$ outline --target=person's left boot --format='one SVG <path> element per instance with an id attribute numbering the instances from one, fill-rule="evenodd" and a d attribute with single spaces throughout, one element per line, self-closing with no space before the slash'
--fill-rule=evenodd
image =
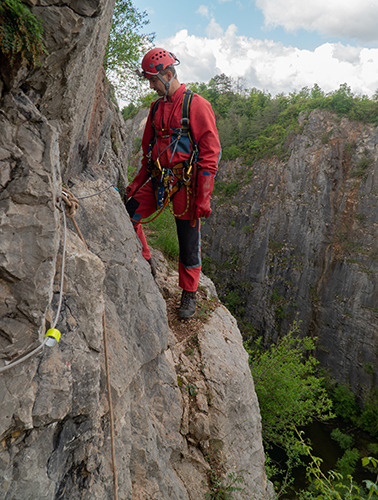
<path id="1" fill-rule="evenodd" d="M 195 314 L 196 308 L 196 291 L 192 292 L 183 290 L 181 298 L 181 302 L 180 306 L 178 310 L 178 315 L 180 319 L 184 319 L 191 318 Z"/>

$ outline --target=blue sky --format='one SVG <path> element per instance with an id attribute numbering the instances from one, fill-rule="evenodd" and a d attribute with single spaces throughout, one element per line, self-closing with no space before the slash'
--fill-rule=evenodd
<path id="1" fill-rule="evenodd" d="M 174 52 L 181 62 L 179 69 L 179 79 L 186 82 L 207 81 L 217 74 L 224 73 L 230 76 L 242 78 L 248 88 L 255 87 L 272 93 L 297 91 L 306 86 L 311 87 L 316 83 L 325 91 L 335 90 L 343 83 L 347 83 L 355 93 L 373 95 L 378 89 L 378 0 L 223 0 L 179 2 L 133 0 L 134 6 L 140 11 L 146 11 L 151 24 L 145 28 L 145 32 L 155 32 L 155 45 L 163 47 Z"/>

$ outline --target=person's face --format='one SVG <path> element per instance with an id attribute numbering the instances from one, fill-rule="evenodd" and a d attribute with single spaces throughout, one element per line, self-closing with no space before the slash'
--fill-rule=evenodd
<path id="1" fill-rule="evenodd" d="M 149 80 L 150 88 L 155 91 L 156 91 L 159 96 L 164 96 L 165 92 L 165 87 L 162 81 L 156 76 L 153 76 L 149 78 Z M 167 76 L 168 74 L 164 75 L 162 75 L 162 78 L 166 81 L 168 81 Z"/>

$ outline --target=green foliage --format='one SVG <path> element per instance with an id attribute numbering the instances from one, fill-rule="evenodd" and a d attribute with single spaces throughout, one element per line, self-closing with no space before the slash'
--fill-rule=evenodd
<path id="1" fill-rule="evenodd" d="M 213 77 L 208 84 L 201 82 L 188 83 L 188 87 L 209 101 L 215 113 L 220 140 L 222 147 L 222 159 L 229 160 L 242 159 L 245 165 L 249 165 L 260 159 L 275 156 L 284 161 L 290 152 L 288 146 L 295 135 L 302 132 L 306 117 L 313 109 L 325 109 L 337 114 L 347 116 L 349 119 L 378 124 L 378 100 L 375 96 L 372 100 L 365 96 L 354 96 L 347 84 L 342 84 L 339 89 L 326 95 L 316 83 L 312 89 L 304 88 L 298 92 L 294 92 L 287 95 L 279 94 L 273 97 L 268 93 L 255 88 L 249 89 L 244 89 L 240 79 L 234 79 L 223 74 Z M 328 143 L 333 132 L 332 129 L 319 138 L 324 144 Z M 147 107 L 151 101 L 151 92 L 145 102 L 143 97 L 139 99 L 138 106 Z M 357 168 L 361 175 L 365 173 L 365 168 L 370 165 L 365 164 Z M 219 183 L 217 190 L 226 189 Z M 302 125 L 297 121 L 301 115 Z M 229 191 L 227 195 L 233 195 Z M 157 94 L 153 93 L 154 99 Z"/>
<path id="2" fill-rule="evenodd" d="M 153 34 L 143 34 L 142 29 L 149 23 L 146 12 L 141 12 L 135 8 L 131 0 L 116 0 L 113 16 L 113 20 L 107 45 L 104 61 L 107 76 L 115 88 L 118 96 L 130 99 L 135 99 L 140 94 L 141 88 L 141 83 L 135 73 L 135 69 L 139 68 L 139 60 L 143 54 L 152 43 L 154 36 Z"/>
<path id="3" fill-rule="evenodd" d="M 316 375 L 316 366 L 318 362 L 308 353 L 316 349 L 313 340 L 307 337 L 299 338 L 298 326 L 295 322 L 292 331 L 267 350 L 262 350 L 260 341 L 246 347 L 250 355 L 249 360 L 259 402 L 262 421 L 262 430 L 263 438 L 266 443 L 272 443 L 283 448 L 289 453 L 295 441 L 293 429 L 294 425 L 303 426 L 309 423 L 315 418 L 325 420 L 331 417 L 331 403 L 322 384 L 322 379 Z"/>
<path id="4" fill-rule="evenodd" d="M 373 390 L 368 396 L 364 403 L 364 407 L 358 419 L 358 425 L 364 430 L 374 437 L 378 437 L 378 417 L 377 419 L 378 411 L 378 392 Z"/>
<path id="5" fill-rule="evenodd" d="M 343 450 L 345 450 L 349 448 L 353 445 L 354 440 L 353 437 L 343 433 L 338 427 L 331 432 L 331 438 L 336 441 Z"/>
<path id="6" fill-rule="evenodd" d="M 190 396 L 196 396 L 198 389 L 194 384 L 188 383 L 186 386 L 186 388 Z"/>
<path id="7" fill-rule="evenodd" d="M 39 64 L 39 59 L 42 54 L 47 53 L 42 40 L 43 31 L 42 24 L 20 0 L 3 0 L 0 6 L 0 50 L 7 56 L 11 67 L 17 61 L 23 66 L 29 66 L 33 67 Z"/>
<path id="8" fill-rule="evenodd" d="M 345 420 L 349 420 L 353 417 L 357 415 L 359 411 L 359 407 L 355 399 L 354 395 L 345 385 L 341 384 L 337 384 L 331 392 L 330 395 L 333 402 L 333 407 L 335 414 Z"/>
<path id="9" fill-rule="evenodd" d="M 344 453 L 342 457 L 338 459 L 336 464 L 335 469 L 339 472 L 345 477 L 352 474 L 359 459 L 360 459 L 360 455 L 359 451 L 355 448 L 351 449 L 347 449 Z"/>
<path id="10" fill-rule="evenodd" d="M 309 463 L 306 469 L 306 474 L 311 486 L 308 491 L 301 491 L 298 497 L 302 500 L 362 500 L 366 498 L 371 498 L 374 490 L 374 484 L 370 481 L 366 481 L 369 493 L 364 492 L 354 481 L 352 475 L 344 475 L 340 472 L 330 471 L 326 474 L 321 470 L 322 459 L 313 455 L 311 446 L 304 441 L 302 432 L 295 431 L 300 439 L 298 443 L 301 448 L 301 452 L 308 457 Z M 367 465 L 366 461 L 363 460 L 363 464 Z"/>
<path id="11" fill-rule="evenodd" d="M 369 492 L 368 498 L 378 497 L 378 475 L 377 473 L 376 479 L 374 483 L 372 481 L 368 480 L 364 480 L 364 482 Z M 378 461 L 376 458 L 372 457 L 364 457 L 362 460 L 362 464 L 365 468 L 370 466 L 377 470 L 378 466 Z"/>
<path id="12" fill-rule="evenodd" d="M 133 103 L 132 102 L 127 105 L 127 106 L 123 108 L 121 112 L 124 119 L 125 120 L 134 118 L 137 114 L 139 110 L 137 106 Z"/>
<path id="13" fill-rule="evenodd" d="M 373 437 L 378 437 L 378 421 L 377 417 L 378 411 L 378 390 L 373 390 L 366 395 L 362 407 L 358 403 L 355 396 L 349 388 L 343 384 L 339 384 L 329 380 L 327 382 L 327 390 L 333 403 L 333 409 L 336 415 L 345 421 L 350 422 L 367 432 Z"/>
<path id="14" fill-rule="evenodd" d="M 287 154 L 286 141 L 291 135 L 302 132 L 298 121 L 298 117 L 318 108 L 324 109 L 347 116 L 352 120 L 358 120 L 366 122 L 378 123 L 378 100 L 354 96 L 347 84 L 342 84 L 339 89 L 326 95 L 316 84 L 311 90 L 304 88 L 298 92 L 285 96 L 281 94 L 273 97 L 269 94 L 254 88 L 240 90 L 240 82 L 224 75 L 218 75 L 211 80 L 208 85 L 201 83 L 190 84 L 190 88 L 210 101 L 216 116 L 218 129 L 222 146 L 222 159 L 231 160 L 240 157 L 247 163 L 251 163 L 261 158 L 265 158 L 275 155 L 283 160 Z M 331 136 L 332 130 L 320 138 L 323 143 L 327 143 Z"/>
<path id="15" fill-rule="evenodd" d="M 370 154 L 366 151 L 365 150 L 364 154 L 357 163 L 355 168 L 351 171 L 351 176 L 354 177 L 366 178 L 367 172 L 368 169 L 372 166 L 374 162 L 373 158 L 368 155 Z"/>
<path id="16" fill-rule="evenodd" d="M 229 182 L 221 181 L 222 180 L 217 180 L 215 181 L 214 190 L 214 194 L 220 195 L 224 195 L 225 197 L 230 198 L 239 192 L 240 186 L 240 182 L 237 180 L 233 180 Z"/>
<path id="17" fill-rule="evenodd" d="M 237 313 L 242 314 L 244 311 L 244 307 L 242 311 L 241 312 L 241 307 L 244 303 L 243 299 L 240 296 L 237 290 L 233 290 L 229 291 L 225 298 L 225 304 L 228 309 L 233 313 Z"/>
<path id="18" fill-rule="evenodd" d="M 152 246 L 159 249 L 168 257 L 177 259 L 179 254 L 179 250 L 176 227 L 174 217 L 168 209 L 164 209 L 160 215 L 153 221 L 147 224 L 148 239 Z"/>
<path id="19" fill-rule="evenodd" d="M 244 480 L 241 474 L 229 473 L 226 479 L 223 479 L 221 475 L 215 470 L 212 467 L 208 474 L 209 484 L 210 490 L 205 493 L 205 499 L 210 500 L 232 500 L 233 496 L 232 493 L 238 491 L 242 491 L 242 488 L 237 484 L 243 483 Z"/>

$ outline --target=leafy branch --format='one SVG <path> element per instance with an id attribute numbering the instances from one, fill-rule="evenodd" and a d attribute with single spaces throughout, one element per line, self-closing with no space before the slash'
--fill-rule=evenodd
<path id="1" fill-rule="evenodd" d="M 7 57 L 12 67 L 18 60 L 21 66 L 29 66 L 33 67 L 39 64 L 40 56 L 47 53 L 42 39 L 43 29 L 41 21 L 35 17 L 29 9 L 19 0 L 3 0 L 0 6 L 0 49 Z"/>

